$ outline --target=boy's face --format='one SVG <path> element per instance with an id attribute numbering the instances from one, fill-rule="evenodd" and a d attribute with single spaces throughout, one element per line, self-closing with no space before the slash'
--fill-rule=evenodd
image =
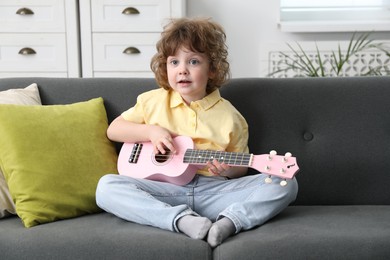
<path id="1" fill-rule="evenodd" d="M 201 53 L 196 53 L 182 47 L 173 55 L 167 58 L 167 68 L 168 80 L 171 87 L 180 94 L 187 104 L 189 104 L 193 101 L 199 100 L 206 96 L 206 88 L 208 79 L 212 77 L 209 67 L 209 61 L 207 56 Z"/>

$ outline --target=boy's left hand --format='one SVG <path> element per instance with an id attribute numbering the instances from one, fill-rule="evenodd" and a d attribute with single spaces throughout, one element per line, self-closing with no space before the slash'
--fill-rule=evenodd
<path id="1" fill-rule="evenodd" d="M 215 159 L 211 162 L 207 162 L 208 171 L 212 174 L 214 175 L 226 177 L 227 176 L 226 173 L 231 167 L 228 165 L 224 163 L 221 163 L 217 160 Z"/>

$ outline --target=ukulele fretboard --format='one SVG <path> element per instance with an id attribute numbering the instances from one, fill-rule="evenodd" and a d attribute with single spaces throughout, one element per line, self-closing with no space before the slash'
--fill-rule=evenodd
<path id="1" fill-rule="evenodd" d="M 250 166 L 252 163 L 253 154 L 244 153 L 230 152 L 219 151 L 207 150 L 203 150 L 187 149 L 184 156 L 183 161 L 184 163 L 195 164 L 205 164 L 209 161 L 215 159 L 222 163 L 223 162 L 229 165 L 234 166 Z"/>

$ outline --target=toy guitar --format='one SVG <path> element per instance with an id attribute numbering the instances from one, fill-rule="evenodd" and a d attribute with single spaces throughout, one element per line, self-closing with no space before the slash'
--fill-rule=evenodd
<path id="1" fill-rule="evenodd" d="M 292 157 L 291 153 L 287 153 L 283 156 L 276 155 L 276 151 L 271 151 L 270 154 L 260 155 L 255 155 L 247 153 L 226 152 L 222 151 L 202 150 L 195 150 L 193 141 L 190 137 L 182 136 L 178 136 L 172 139 L 176 149 L 176 153 L 156 154 L 154 152 L 153 146 L 150 142 L 132 143 L 124 143 L 119 154 L 118 161 L 118 168 L 119 174 L 133 177 L 153 180 L 167 182 L 179 185 L 184 185 L 190 182 L 195 175 L 197 170 L 201 168 L 201 166 L 214 159 L 232 166 L 250 167 L 270 176 L 266 180 L 267 183 L 272 182 L 271 176 L 281 177 L 283 180 L 280 185 L 285 186 L 287 183 L 286 179 L 291 179 L 299 169 L 295 157 Z"/>

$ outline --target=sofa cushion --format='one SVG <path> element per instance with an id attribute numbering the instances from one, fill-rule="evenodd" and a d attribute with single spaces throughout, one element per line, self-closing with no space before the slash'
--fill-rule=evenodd
<path id="1" fill-rule="evenodd" d="M 221 245 L 214 250 L 214 259 L 228 260 L 232 259 L 388 259 L 390 254 L 390 206 L 386 205 L 366 206 L 359 205 L 355 206 L 291 206 L 273 219 L 256 229 L 240 233 L 228 239 Z"/>
<path id="2" fill-rule="evenodd" d="M 37 259 L 41 260 L 64 259 L 128 259 L 147 260 L 151 259 L 166 260 L 184 259 L 189 260 L 206 260 L 211 259 L 211 249 L 206 241 L 192 239 L 183 234 L 128 222 L 108 213 L 98 213 L 41 225 L 28 229 L 24 228 L 16 218 L 1 219 L 0 228 L 0 250 L 2 259 Z"/>
<path id="3" fill-rule="evenodd" d="M 95 191 L 98 180 L 104 174 L 116 172 L 117 155 L 114 146 L 106 137 L 106 130 L 108 126 L 107 117 L 102 98 L 96 98 L 91 100 L 67 105 L 33 106 L 0 105 L 0 148 L 0 163 L 16 207 L 16 211 L 26 227 L 31 227 L 39 224 L 100 211 L 95 202 Z"/>
<path id="4" fill-rule="evenodd" d="M 38 84 L 34 83 L 25 88 L 15 89 L 11 89 L 4 91 L 0 91 L 0 104 L 8 104 L 31 105 L 41 105 L 41 102 L 37 85 Z M 0 218 L 13 214 L 15 214 L 15 207 L 10 194 L 1 169 L 0 170 Z"/>

